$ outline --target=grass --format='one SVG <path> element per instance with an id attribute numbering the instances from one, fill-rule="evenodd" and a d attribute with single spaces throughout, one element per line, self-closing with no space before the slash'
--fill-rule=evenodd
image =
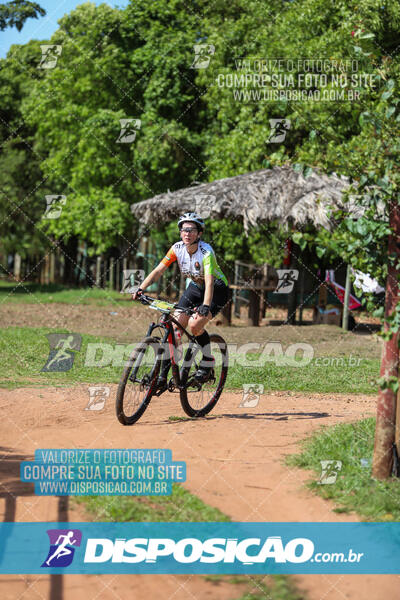
<path id="1" fill-rule="evenodd" d="M 217 509 L 206 504 L 201 500 L 179 485 L 173 483 L 171 496 L 145 496 L 136 498 L 127 496 L 104 496 L 82 497 L 76 498 L 75 501 L 84 505 L 86 509 L 96 521 L 128 522 L 126 521 L 143 522 L 223 522 L 230 521 L 230 518 Z"/>
<path id="2" fill-rule="evenodd" d="M 8 327 L 0 330 L 0 386 L 9 388 L 33 385 L 73 385 L 79 383 L 117 383 L 120 378 L 123 363 L 127 358 L 127 354 L 120 354 L 116 366 L 109 365 L 102 367 L 84 366 L 88 342 L 111 344 L 112 350 L 116 348 L 114 339 L 82 334 L 82 345 L 80 351 L 75 353 L 74 366 L 68 372 L 40 372 L 47 360 L 49 349 L 46 333 L 68 333 L 66 329 Z M 336 358 L 330 367 L 317 365 L 314 359 L 305 367 L 278 366 L 268 361 L 264 367 L 240 366 L 232 355 L 232 365 L 229 370 L 225 389 L 241 390 L 244 383 L 254 383 L 263 384 L 265 391 L 274 390 L 328 393 L 371 394 L 376 393 L 376 387 L 373 383 L 379 372 L 379 359 L 362 359 L 359 366 L 340 365 Z"/>
<path id="3" fill-rule="evenodd" d="M 0 281 L 0 305 L 7 302 L 16 303 L 36 304 L 41 303 L 59 303 L 89 305 L 104 306 L 109 306 L 115 302 L 127 301 L 130 297 L 128 294 L 120 294 L 119 292 L 95 287 L 91 288 L 71 288 L 58 284 L 54 284 L 42 285 L 37 283 L 27 282 L 8 282 Z"/>
<path id="4" fill-rule="evenodd" d="M 263 578 L 260 577 L 256 578 L 252 577 L 253 584 L 252 588 L 256 587 L 258 591 L 254 592 L 250 591 L 241 596 L 238 600 L 304 600 L 305 598 L 304 594 L 300 594 L 296 589 L 292 583 L 292 580 L 285 576 L 279 575 L 272 575 L 271 577 L 273 582 L 272 586 L 268 585 L 263 582 Z"/>
<path id="5" fill-rule="evenodd" d="M 265 390 L 281 390 L 318 393 L 375 394 L 377 389 L 375 381 L 379 374 L 380 363 L 379 359 L 361 359 L 359 366 L 350 366 L 345 358 L 341 364 L 336 357 L 324 357 L 328 359 L 331 358 L 331 366 L 320 366 L 315 358 L 307 365 L 302 367 L 286 366 L 279 366 L 269 362 L 264 367 L 246 367 L 239 365 L 229 368 L 226 387 L 230 389 L 241 388 L 243 384 L 252 383 L 263 384 Z"/>
<path id="6" fill-rule="evenodd" d="M 375 419 L 371 418 L 352 424 L 343 424 L 324 429 L 320 432 L 315 434 L 303 443 L 303 450 L 301 454 L 290 456 L 287 461 L 289 465 L 314 470 L 316 474 L 315 480 L 309 483 L 308 487 L 324 498 L 333 500 L 338 506 L 335 512 L 348 512 L 355 511 L 367 521 L 400 521 L 400 480 L 395 478 L 384 481 L 379 481 L 371 478 L 371 464 L 374 441 Z M 318 485 L 321 472 L 321 461 L 330 459 L 343 462 L 335 484 Z M 370 466 L 362 466 L 361 459 L 367 460 Z"/>
<path id="7" fill-rule="evenodd" d="M 11 327 L 4 329 L 0 329 L 0 386 L 10 388 L 27 385 L 73 385 L 77 383 L 91 382 L 106 383 L 118 382 L 122 371 L 122 366 L 89 367 L 84 365 L 88 342 L 96 343 L 105 342 L 114 344 L 111 340 L 89 335 L 82 335 L 82 344 L 80 352 L 76 352 L 73 366 L 68 372 L 41 372 L 49 353 L 49 346 L 46 334 L 51 333 L 68 333 L 65 329 L 54 330 L 47 328 L 26 328 Z"/>

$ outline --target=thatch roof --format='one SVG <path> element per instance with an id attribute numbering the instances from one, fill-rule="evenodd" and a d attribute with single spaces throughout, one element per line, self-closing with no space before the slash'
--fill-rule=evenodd
<path id="1" fill-rule="evenodd" d="M 145 225 L 155 225 L 175 219 L 181 214 L 188 211 L 196 211 L 204 217 L 236 219 L 242 219 L 245 231 L 262 223 L 277 221 L 282 224 L 300 227 L 308 223 L 312 224 L 316 227 L 332 228 L 333 223 L 329 216 L 331 207 L 343 208 L 342 192 L 350 185 L 347 178 L 313 172 L 306 178 L 290 166 L 261 170 L 194 186 L 158 195 L 150 199 L 134 204 L 131 208 L 134 216 Z"/>

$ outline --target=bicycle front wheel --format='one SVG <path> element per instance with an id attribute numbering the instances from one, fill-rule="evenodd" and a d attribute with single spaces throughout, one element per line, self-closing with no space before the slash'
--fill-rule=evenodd
<path id="1" fill-rule="evenodd" d="M 152 337 L 143 339 L 133 351 L 125 367 L 118 387 L 116 399 L 116 412 L 119 422 L 124 425 L 132 425 L 142 416 L 148 405 L 154 392 L 156 391 L 157 379 L 160 368 L 159 354 L 161 345 L 158 338 Z"/>
<path id="2" fill-rule="evenodd" d="M 194 375 L 199 365 L 202 355 L 200 349 L 190 358 L 186 355 L 182 371 L 181 378 L 184 388 L 180 390 L 180 398 L 182 407 L 186 414 L 192 417 L 202 417 L 209 413 L 215 406 L 220 397 L 224 387 L 228 370 L 228 351 L 226 343 L 220 335 L 214 334 L 210 334 L 210 338 L 211 352 L 215 360 L 215 364 L 210 378 L 206 383 L 200 384 L 194 379 Z"/>

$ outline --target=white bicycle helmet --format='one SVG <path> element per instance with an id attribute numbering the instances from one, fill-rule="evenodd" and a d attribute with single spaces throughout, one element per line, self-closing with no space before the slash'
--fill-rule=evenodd
<path id="1" fill-rule="evenodd" d="M 178 221 L 178 226 L 180 230 L 181 228 L 183 223 L 186 222 L 192 222 L 196 223 L 199 227 L 201 231 L 203 231 L 205 227 L 203 219 L 196 213 L 192 212 L 189 212 L 185 213 L 180 217 Z"/>

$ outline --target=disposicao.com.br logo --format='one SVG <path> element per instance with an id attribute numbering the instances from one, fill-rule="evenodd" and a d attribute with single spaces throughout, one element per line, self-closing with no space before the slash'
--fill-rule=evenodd
<path id="1" fill-rule="evenodd" d="M 169 559 L 181 564 L 200 563 L 240 563 L 244 565 L 262 564 L 269 560 L 280 564 L 289 562 L 295 564 L 313 561 L 314 549 L 314 544 L 309 538 L 294 538 L 284 544 L 280 536 L 270 536 L 265 539 L 259 538 L 246 538 L 241 540 L 230 538 L 210 538 L 203 541 L 197 538 L 184 538 L 177 541 L 170 538 L 119 538 L 114 540 L 105 538 L 92 538 L 87 541 L 84 559 L 84 563 L 105 563 L 109 561 L 113 563 L 155 563 L 159 560 Z M 351 550 L 348 559 L 344 553 L 319 553 L 315 554 L 317 562 L 348 562 L 359 561 L 362 555 L 355 553 Z"/>
<path id="2" fill-rule="evenodd" d="M 262 523 L 209 524 L 163 523 L 98 523 L 94 524 L 74 523 L 69 529 L 67 523 L 59 524 L 63 529 L 46 529 L 50 544 L 45 560 L 43 551 L 38 561 L 31 551 L 25 552 L 27 535 L 20 535 L 20 543 L 28 563 L 28 572 L 43 572 L 43 568 L 67 568 L 69 573 L 93 573 L 97 574 L 116 573 L 168 574 L 189 573 L 363 573 L 370 572 L 375 554 L 370 549 L 377 544 L 370 531 L 360 529 L 359 524 L 351 524 L 336 531 L 328 524 L 318 524 L 318 529 L 312 524 L 281 524 L 281 531 L 274 525 Z M 378 565 L 378 572 L 382 572 L 382 567 Z M 362 541 L 355 539 L 361 534 Z M 43 537 L 39 546 L 43 547 Z M 317 532 L 322 526 L 323 532 Z M 331 540 L 327 535 L 331 532 Z M 33 568 L 32 561 L 37 564 Z"/>

